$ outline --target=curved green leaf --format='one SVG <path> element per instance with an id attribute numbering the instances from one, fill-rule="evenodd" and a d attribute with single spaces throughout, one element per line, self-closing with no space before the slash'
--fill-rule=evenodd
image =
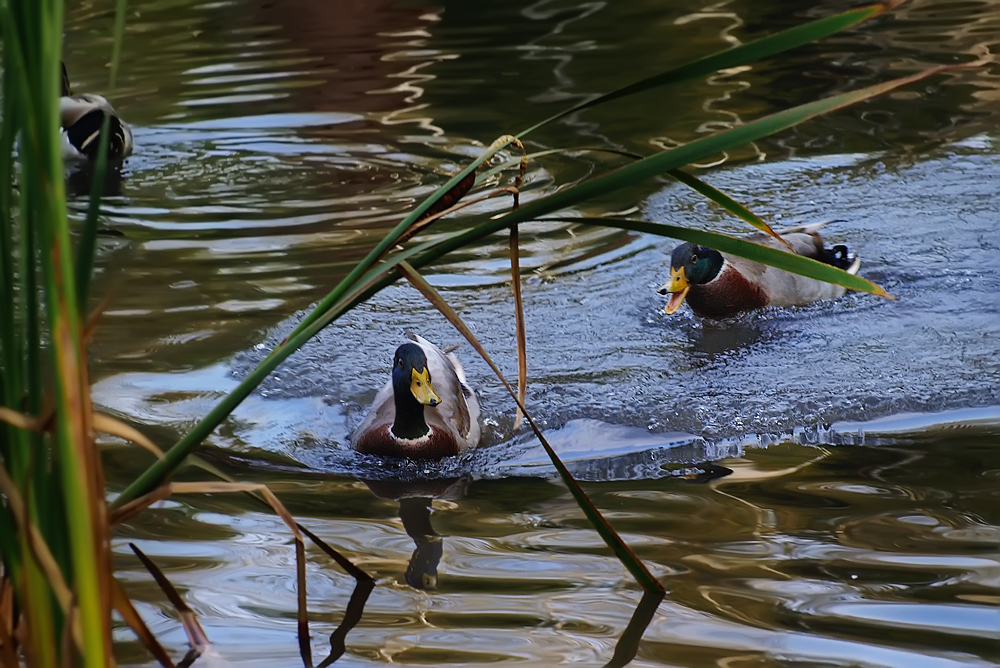
<path id="1" fill-rule="evenodd" d="M 743 205 L 737 202 L 721 191 L 692 175 L 679 169 L 666 172 L 673 178 L 694 190 L 708 199 L 715 202 L 731 213 L 774 238 L 791 250 L 790 245 L 783 239 L 763 220 L 757 216 Z"/>

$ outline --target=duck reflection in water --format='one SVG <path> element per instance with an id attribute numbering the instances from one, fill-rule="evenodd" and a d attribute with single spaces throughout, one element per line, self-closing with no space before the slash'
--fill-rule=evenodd
<path id="1" fill-rule="evenodd" d="M 435 532 L 430 520 L 433 498 L 455 500 L 465 496 L 471 478 L 466 476 L 461 478 L 412 481 L 362 480 L 377 498 L 399 501 L 399 517 L 407 534 L 413 539 L 415 547 L 405 572 L 405 580 L 412 588 L 431 592 L 437 588 L 438 578 L 437 568 L 443 553 L 443 537 Z"/>
<path id="2" fill-rule="evenodd" d="M 691 344 L 691 350 L 711 361 L 717 358 L 749 347 L 759 342 L 771 333 L 758 318 L 736 318 L 720 323 L 704 321 L 692 331 Z"/>
<path id="3" fill-rule="evenodd" d="M 97 169 L 90 163 L 79 163 L 68 170 L 66 185 L 68 196 L 72 198 L 89 198 L 93 188 Z M 100 192 L 100 196 L 121 196 L 123 192 L 123 177 L 121 165 L 108 164 L 103 176 Z"/>

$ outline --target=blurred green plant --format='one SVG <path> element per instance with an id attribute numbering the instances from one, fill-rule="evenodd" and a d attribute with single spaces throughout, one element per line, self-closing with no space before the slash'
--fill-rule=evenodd
<path id="1" fill-rule="evenodd" d="M 465 205 L 461 200 L 476 186 L 491 180 L 497 168 L 479 170 L 504 149 L 522 149 L 524 136 L 571 113 L 771 56 L 857 25 L 894 7 L 894 1 L 838 14 L 703 58 L 575 106 L 496 143 L 428 198 L 394 228 L 248 377 L 164 455 L 133 429 L 92 411 L 86 361 L 87 319 L 100 193 L 96 186 L 73 253 L 67 215 L 58 112 L 63 5 L 61 0 L 6 0 L 0 3 L 4 69 L 0 153 L 0 507 L 0 666 L 111 666 L 111 611 L 116 609 L 163 665 L 173 665 L 135 611 L 111 570 L 110 539 L 113 525 L 174 492 L 241 491 L 268 502 L 295 534 L 299 559 L 300 641 L 307 643 L 302 531 L 268 490 L 256 485 L 170 484 L 169 479 L 184 462 L 192 460 L 217 477 L 226 478 L 191 454 L 278 365 L 326 326 L 381 289 L 404 276 L 453 323 L 494 370 L 537 435 L 578 504 L 605 541 L 649 595 L 628 636 L 636 643 L 662 595 L 663 587 L 609 525 L 550 448 L 524 403 L 526 345 L 519 297 L 518 226 L 663 173 L 677 179 L 763 231 L 771 228 L 746 208 L 680 169 L 713 155 L 948 69 L 938 68 L 789 109 L 667 151 L 635 158 L 633 163 L 519 206 L 517 198 L 528 157 L 514 161 L 520 169 L 513 185 L 487 194 L 512 194 L 516 205 L 509 213 L 472 215 L 465 229 L 427 242 L 415 237 L 437 219 Z M 506 228 L 509 234 L 518 331 L 518 389 L 511 386 L 460 317 L 418 271 Z M 702 243 L 777 267 L 883 296 L 881 287 L 822 263 L 711 232 L 632 219 L 564 218 L 570 222 L 615 227 Z M 109 431 L 150 449 L 158 459 L 109 506 L 94 431 Z M 328 547 L 320 546 L 358 580 L 360 591 L 370 591 L 372 579 Z M 124 20 L 124 0 L 118 0 L 112 79 L 116 71 Z M 204 636 L 179 604 L 193 646 L 204 646 Z M 615 657 L 622 666 L 634 653 L 634 648 Z M 156 579 L 161 579 L 151 561 L 142 557 Z"/>

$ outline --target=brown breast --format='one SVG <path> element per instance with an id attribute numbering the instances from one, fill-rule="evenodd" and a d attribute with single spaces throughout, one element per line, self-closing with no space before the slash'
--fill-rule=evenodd
<path id="1" fill-rule="evenodd" d="M 727 267 L 725 271 L 714 280 L 703 285 L 692 285 L 686 299 L 693 312 L 700 317 L 711 318 L 724 318 L 736 315 L 742 312 L 762 308 L 768 305 L 768 297 L 760 287 L 750 282 L 732 267 Z"/>
<path id="2" fill-rule="evenodd" d="M 448 433 L 432 428 L 429 439 L 425 442 L 416 445 L 397 439 L 391 432 L 391 425 L 385 424 L 377 428 L 362 434 L 352 446 L 360 453 L 391 457 L 418 459 L 437 459 L 458 454 L 459 450 L 456 442 Z"/>

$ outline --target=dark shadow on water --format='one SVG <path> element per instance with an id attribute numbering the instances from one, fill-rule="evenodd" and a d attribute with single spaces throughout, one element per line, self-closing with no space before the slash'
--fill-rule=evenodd
<path id="1" fill-rule="evenodd" d="M 416 589 L 431 591 L 436 589 L 438 580 L 437 568 L 443 553 L 442 537 L 434 531 L 430 521 L 432 498 L 404 498 L 399 501 L 399 516 L 407 533 L 414 541 L 415 547 L 405 573 L 405 579 L 410 586 Z"/>
<path id="2" fill-rule="evenodd" d="M 704 321 L 700 327 L 693 330 L 690 349 L 694 352 L 706 356 L 709 360 L 747 348 L 759 342 L 768 335 L 759 320 L 732 319 L 718 322 Z"/>
<path id="3" fill-rule="evenodd" d="M 346 651 L 346 636 L 361 620 L 367 600 L 375 586 L 375 580 L 367 573 L 356 566 L 345 557 L 332 548 L 299 523 L 298 528 L 351 575 L 355 577 L 356 585 L 345 611 L 344 616 L 337 628 L 330 634 L 330 652 L 319 665 L 321 667 L 328 666 L 340 658 Z M 300 653 L 304 666 L 313 668 L 309 629 L 307 616 L 304 622 L 300 620 L 298 637 Z"/>
<path id="4" fill-rule="evenodd" d="M 344 618 L 341 623 L 330 636 L 330 653 L 319 663 L 317 668 L 325 668 L 339 659 L 346 651 L 346 636 L 361 619 L 368 598 L 375 586 L 374 580 L 359 580 L 345 610 Z M 306 666 L 311 666 L 311 661 L 307 659 L 307 655 L 303 653 L 303 660 Z M 308 648 L 308 641 L 304 644 Z"/>
<path id="5" fill-rule="evenodd" d="M 66 183 L 67 193 L 70 198 L 89 198 L 96 176 L 94 168 L 90 163 L 84 163 L 74 167 L 68 174 Z M 102 196 L 122 196 L 123 177 L 120 165 L 109 165 L 103 176 Z"/>
<path id="6" fill-rule="evenodd" d="M 719 465 L 713 462 L 702 462 L 694 466 L 695 470 L 681 478 L 685 483 L 692 484 L 705 484 L 732 474 L 733 470 L 727 467 Z"/>
<path id="7" fill-rule="evenodd" d="M 665 592 L 660 590 L 652 590 L 645 593 L 636 608 L 626 628 L 616 646 L 611 660 L 605 664 L 605 668 L 620 668 L 631 662 L 637 654 L 639 643 L 659 605 L 665 596 Z"/>
<path id="8" fill-rule="evenodd" d="M 465 496 L 471 477 L 465 476 L 460 478 L 414 481 L 362 480 L 377 498 L 399 501 L 399 516 L 406 532 L 414 541 L 415 547 L 405 573 L 405 580 L 412 587 L 419 590 L 432 591 L 437 588 L 438 579 L 437 568 L 443 553 L 443 537 L 436 533 L 430 521 L 432 499 L 437 498 L 453 500 Z"/>

